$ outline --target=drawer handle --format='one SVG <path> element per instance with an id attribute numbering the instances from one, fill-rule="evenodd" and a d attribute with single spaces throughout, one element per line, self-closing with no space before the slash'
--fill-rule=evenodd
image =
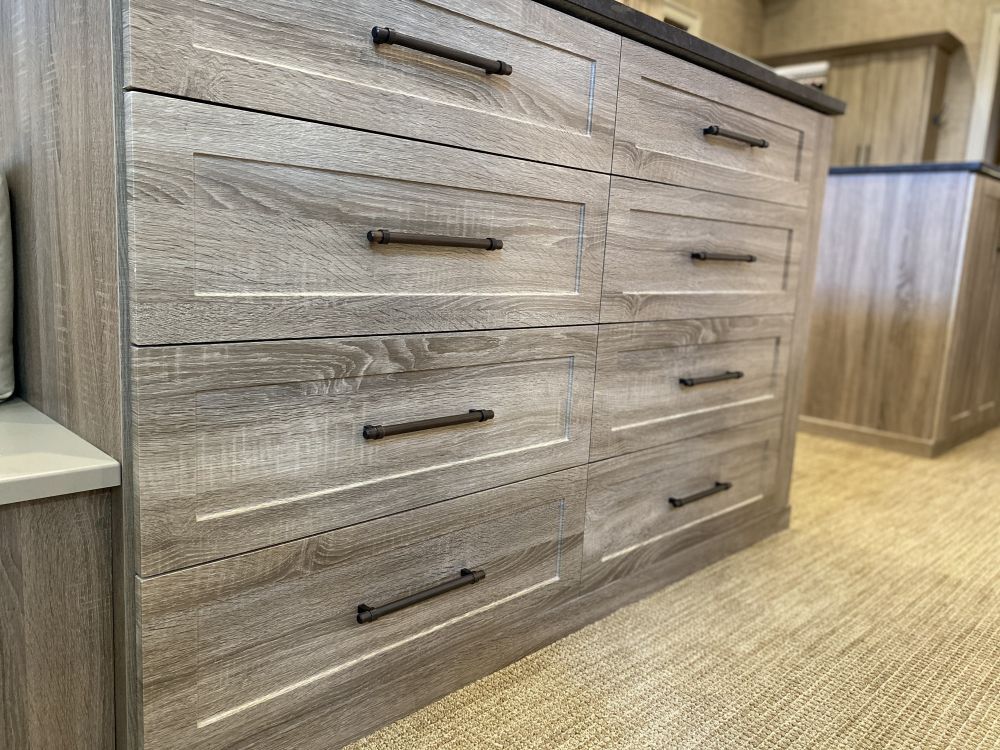
<path id="1" fill-rule="evenodd" d="M 362 433 L 364 440 L 375 440 L 394 435 L 468 423 L 488 421 L 494 418 L 494 411 L 485 409 L 471 409 L 467 413 L 448 416 L 387 425 L 364 425 Z"/>
<path id="2" fill-rule="evenodd" d="M 703 129 L 703 134 L 726 138 L 747 144 L 752 147 L 769 148 L 769 143 L 767 140 L 729 130 L 716 125 L 711 125 Z"/>
<path id="3" fill-rule="evenodd" d="M 498 250 L 503 248 L 503 241 L 492 237 L 482 238 L 472 238 L 392 232 L 384 229 L 368 230 L 367 238 L 370 243 L 379 244 L 388 244 L 395 243 L 417 245 L 424 245 L 491 250 Z"/>
<path id="4" fill-rule="evenodd" d="M 697 251 L 691 253 L 690 257 L 695 260 L 704 261 L 728 261 L 752 263 L 757 261 L 757 256 L 750 254 L 717 253 L 711 252 Z"/>
<path id="5" fill-rule="evenodd" d="M 715 375 L 699 377 L 683 378 L 678 379 L 681 385 L 687 387 L 692 387 L 705 384 L 729 380 L 741 379 L 745 374 L 741 371 L 727 371 L 727 372 Z"/>
<path id="6" fill-rule="evenodd" d="M 463 568 L 458 578 L 450 580 L 392 602 L 376 607 L 370 607 L 364 604 L 358 605 L 356 617 L 358 624 L 370 623 L 380 618 L 448 592 L 460 587 L 480 582 L 485 578 L 486 574 L 484 570 L 472 570 Z"/>
<path id="7" fill-rule="evenodd" d="M 670 505 L 676 508 L 731 489 L 733 485 L 729 482 L 720 482 L 716 481 L 714 486 L 708 489 L 700 491 L 688 496 L 679 498 L 673 497 L 668 498 Z"/>
<path id="8" fill-rule="evenodd" d="M 512 74 L 512 68 L 509 64 L 499 60 L 494 60 L 407 35 L 386 27 L 374 26 L 371 32 L 373 41 L 376 45 L 383 44 L 394 44 L 458 62 L 477 68 L 483 69 L 487 74 L 508 75 Z"/>

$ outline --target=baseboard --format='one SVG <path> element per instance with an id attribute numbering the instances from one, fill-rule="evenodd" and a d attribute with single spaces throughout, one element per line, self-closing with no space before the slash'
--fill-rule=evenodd
<path id="1" fill-rule="evenodd" d="M 803 415 L 799 417 L 798 427 L 800 431 L 810 434 L 844 440 L 926 458 L 931 458 L 941 453 L 940 444 L 927 439 L 855 425 L 843 423 Z"/>

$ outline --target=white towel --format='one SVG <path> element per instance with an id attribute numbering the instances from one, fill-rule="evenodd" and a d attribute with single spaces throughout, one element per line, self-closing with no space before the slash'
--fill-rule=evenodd
<path id="1" fill-rule="evenodd" d="M 4 176 L 0 174 L 0 401 L 5 400 L 11 396 L 14 390 L 15 380 L 13 340 L 13 318 L 14 294 L 12 232 L 10 205 L 8 189 Z"/>

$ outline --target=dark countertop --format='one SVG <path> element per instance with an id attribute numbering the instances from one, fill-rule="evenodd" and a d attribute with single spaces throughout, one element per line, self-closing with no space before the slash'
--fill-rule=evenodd
<path id="1" fill-rule="evenodd" d="M 974 172 L 995 178 L 1000 180 L 1000 166 L 986 162 L 924 162 L 922 163 L 834 167 L 829 170 L 830 175 L 872 174 L 881 173 L 924 173 L 965 171 Z"/>
<path id="2" fill-rule="evenodd" d="M 778 75 L 763 65 L 725 50 L 664 22 L 647 15 L 613 0 L 538 0 L 543 4 L 557 9 L 633 40 L 640 42 L 825 114 L 843 114 L 846 104 L 813 87 L 804 85 Z"/>

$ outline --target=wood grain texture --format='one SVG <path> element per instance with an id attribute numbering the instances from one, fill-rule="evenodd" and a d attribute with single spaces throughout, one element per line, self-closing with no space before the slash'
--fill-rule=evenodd
<path id="1" fill-rule="evenodd" d="M 768 94 L 626 39 L 622 48 L 622 63 L 613 166 L 614 174 L 800 206 L 808 205 L 812 162 L 816 156 L 815 129 L 822 116 Z M 768 140 L 769 148 L 753 148 L 743 143 L 702 134 L 703 128 L 714 125 Z"/>
<path id="2" fill-rule="evenodd" d="M 791 318 L 786 316 L 761 316 L 604 325 L 600 326 L 590 460 L 598 460 L 769 417 L 783 413 Z M 744 377 L 692 387 L 682 386 L 679 378 L 712 376 L 729 371 L 741 371 Z"/>
<path id="3" fill-rule="evenodd" d="M 934 124 L 934 117 L 941 113 L 944 85 L 948 62 L 948 56 L 935 46 L 897 50 L 832 60 L 827 91 L 849 103 L 847 114 L 836 121 L 832 164 L 836 166 L 911 163 L 934 159 L 939 126 Z"/>
<path id="4" fill-rule="evenodd" d="M 805 243 L 806 250 L 801 257 L 797 290 L 796 314 L 792 323 L 784 406 L 774 497 L 777 505 L 787 504 L 790 496 L 798 421 L 805 386 L 807 353 L 809 341 L 809 322 L 812 315 L 819 240 L 823 217 L 823 210 L 834 122 L 831 118 L 825 118 L 818 123 L 815 136 L 817 156 L 812 165 L 813 172 L 809 179 L 810 199 L 808 228 Z"/>
<path id="5" fill-rule="evenodd" d="M 135 474 L 140 522 L 140 571 L 147 575 L 285 541 L 587 462 L 597 330 L 594 326 L 459 334 L 134 349 L 133 353 Z M 471 409 L 493 409 L 494 420 L 368 440 L 362 439 L 362 427 L 464 413 Z"/>
<path id="6" fill-rule="evenodd" d="M 15 328 L 18 396 L 121 462 L 127 461 L 123 435 L 123 415 L 119 243 L 118 135 L 121 83 L 115 45 L 117 0 L 0 0 L 0 168 L 9 184 L 13 212 L 16 286 Z M 108 586 L 114 581 L 115 679 L 82 667 L 78 673 L 59 663 L 59 678 L 34 687 L 51 691 L 35 720 L 49 727 L 52 733 L 31 739 L 40 747 L 107 750 L 116 740 L 105 733 L 107 717 L 122 718 L 119 746 L 124 748 L 127 684 L 130 676 L 133 624 L 129 615 L 132 573 L 130 552 L 118 546 L 131 537 L 131 523 L 122 491 L 115 488 L 103 496 L 104 514 L 111 513 L 114 545 L 112 570 L 102 570 Z M 69 658 L 63 647 L 92 648 L 92 654 L 76 654 L 81 663 L 93 657 L 113 660 L 105 643 L 80 644 L 71 636 L 52 643 L 52 661 Z M 81 635 L 93 624 L 98 601 L 74 603 L 89 610 L 79 623 Z M 47 570 L 64 578 L 50 583 L 56 589 L 73 581 L 74 571 Z M 107 692 L 115 689 L 121 709 L 115 712 Z M 66 536 L 77 544 L 76 530 L 65 528 Z M 78 722 L 80 735 L 75 741 L 69 731 Z M 68 592 L 70 598 L 87 595 L 82 590 Z"/>
<path id="7" fill-rule="evenodd" d="M 955 290 L 962 261 L 962 247 L 973 177 L 967 172 L 931 174 L 845 175 L 830 178 L 824 216 L 810 335 L 811 341 L 803 414 L 823 420 L 928 440 L 935 439 L 937 406 L 943 392 L 942 365 L 948 352 Z"/>
<path id="8" fill-rule="evenodd" d="M 57 0 L 3 0 L 0 11 L 0 164 L 10 190 L 15 253 L 16 297 L 17 393 L 29 403 L 118 460 L 122 453 L 122 419 L 119 339 L 114 118 L 110 16 L 107 4 L 81 1 L 71 9 Z"/>
<path id="9" fill-rule="evenodd" d="M 926 47 L 834 58 L 831 62 L 826 89 L 850 104 L 844 116 L 836 118 L 832 165 L 837 166 L 913 163 L 934 160 L 941 126 L 937 119 L 943 112 L 944 85 L 948 72 L 949 56 L 938 47 Z"/>
<path id="10" fill-rule="evenodd" d="M 580 579 L 586 468 L 579 467 L 368 523 L 136 583 L 142 604 L 144 750 L 170 750 L 182 746 L 203 748 L 328 748 L 377 725 L 409 700 L 412 687 L 405 678 L 421 665 L 424 653 L 440 652 L 430 669 L 448 683 L 478 678 L 482 652 L 493 648 L 477 638 L 475 652 L 453 661 L 447 657 L 485 623 L 497 630 L 506 617 L 521 611 L 542 612 L 577 593 Z M 453 578 L 461 568 L 484 569 L 485 579 L 362 626 L 355 621 L 357 605 L 387 602 Z M 372 674 L 384 674 L 390 664 L 392 676 L 386 682 L 372 681 Z M 336 723 L 325 720 L 332 710 L 339 714 Z M 512 646 L 489 639 L 494 648 Z"/>
<path id="11" fill-rule="evenodd" d="M 850 104 L 844 114 L 835 120 L 832 150 L 830 163 L 834 166 L 862 165 L 866 163 L 866 150 L 872 125 L 876 102 L 870 90 L 872 70 L 868 53 L 831 60 L 825 90 L 836 93 L 837 98 Z"/>
<path id="12" fill-rule="evenodd" d="M 594 323 L 598 318 L 609 177 L 286 119 L 135 93 L 129 95 L 129 204 L 132 340 L 144 344 Z M 374 230 L 502 239 L 505 247 L 495 251 L 369 243 L 365 233 Z"/>
<path id="13" fill-rule="evenodd" d="M 131 0 L 126 15 L 126 82 L 127 86 L 521 157 L 603 171 L 610 169 L 620 44 L 619 36 L 527 0 L 496 0 L 487 4 L 466 0 L 442 0 L 433 4 L 411 0 L 322 0 L 277 4 L 263 0 Z M 376 25 L 509 63 L 514 70 L 511 76 L 486 75 L 481 70 L 395 45 L 373 45 L 370 31 Z"/>
<path id="14" fill-rule="evenodd" d="M 720 521 L 736 510 L 773 505 L 774 481 L 781 433 L 779 420 L 771 419 L 589 464 L 588 470 L 587 513 L 585 532 L 585 576 L 590 587 L 629 574 L 671 554 L 674 544 L 690 529 L 709 520 Z M 673 507 L 668 500 L 672 497 L 681 498 L 713 487 L 716 482 L 731 483 L 730 489 L 680 507 Z"/>
<path id="15" fill-rule="evenodd" d="M 998 400 L 1000 393 L 1000 356 L 997 352 L 1000 341 L 1000 181 L 985 177 L 971 177 L 974 189 L 966 234 L 960 285 L 957 292 L 954 326 L 944 379 L 946 394 L 938 432 L 934 437 L 953 444 L 996 425 L 1000 419 Z"/>
<path id="16" fill-rule="evenodd" d="M 111 491 L 103 490 L 0 506 L 0 727 L 0 747 L 4 750 L 105 750 L 114 747 L 114 658 L 112 644 Z"/>
<path id="17" fill-rule="evenodd" d="M 807 214 L 801 209 L 614 176 L 612 183 L 602 294 L 601 323 L 697 317 L 793 313 Z M 754 255 L 756 262 L 698 261 L 690 256 L 695 251 Z"/>

